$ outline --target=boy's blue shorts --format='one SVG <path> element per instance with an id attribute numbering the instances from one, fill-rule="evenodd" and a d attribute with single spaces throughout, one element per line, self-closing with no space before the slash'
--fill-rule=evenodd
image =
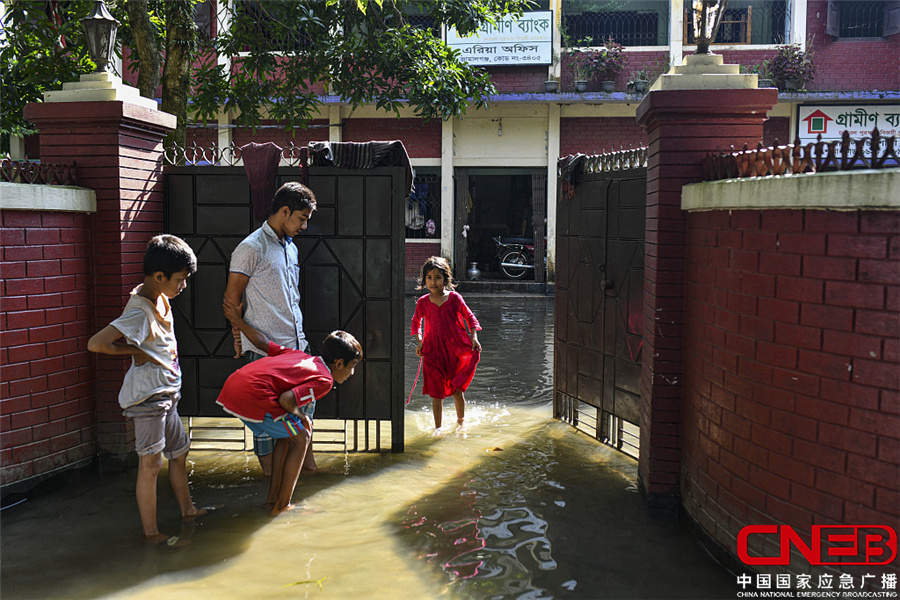
<path id="1" fill-rule="evenodd" d="M 299 417 L 292 414 L 287 414 L 282 418 L 275 420 L 267 413 L 262 423 L 248 421 L 242 419 L 243 423 L 252 431 L 254 435 L 267 435 L 275 439 L 280 439 L 292 437 L 297 435 L 305 429 Z"/>

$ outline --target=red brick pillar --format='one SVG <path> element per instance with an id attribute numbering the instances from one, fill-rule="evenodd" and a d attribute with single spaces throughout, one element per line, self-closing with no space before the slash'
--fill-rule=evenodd
<path id="1" fill-rule="evenodd" d="M 77 164 L 79 185 L 95 190 L 97 198 L 97 212 L 94 216 L 93 239 L 95 332 L 120 315 L 131 289 L 142 281 L 142 258 L 149 238 L 163 231 L 162 153 L 164 136 L 176 126 L 176 118 L 170 114 L 122 101 L 76 101 L 72 102 L 45 102 L 26 105 L 25 115 L 40 131 L 41 160 L 48 163 Z M 96 363 L 95 393 L 97 416 L 98 448 L 101 454 L 122 459 L 133 449 L 134 435 L 132 423 L 124 418 L 118 404 L 117 395 L 129 363 L 126 359 L 99 356 Z"/>
<path id="2" fill-rule="evenodd" d="M 647 199 L 645 241 L 644 342 L 642 363 L 639 482 L 652 507 L 675 509 L 679 492 L 684 308 L 686 216 L 681 209 L 681 186 L 701 180 L 701 160 L 708 152 L 727 151 L 733 145 L 738 148 L 745 143 L 755 146 L 762 138 L 765 115 L 777 102 L 777 91 L 773 89 L 662 90 L 650 91 L 638 108 L 637 121 L 646 130 L 648 139 Z"/>

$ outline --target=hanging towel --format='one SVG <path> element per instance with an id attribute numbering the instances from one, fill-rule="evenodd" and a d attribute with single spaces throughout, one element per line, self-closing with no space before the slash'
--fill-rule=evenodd
<path id="1" fill-rule="evenodd" d="M 415 174 L 404 146 L 401 141 L 345 142 L 310 142 L 308 146 L 312 164 L 320 166 L 331 166 L 355 169 L 369 169 L 381 166 L 403 166 L 406 171 L 406 187 L 409 194 L 413 192 L 413 181 Z"/>
<path id="2" fill-rule="evenodd" d="M 250 183 L 250 198 L 255 220 L 259 221 L 264 220 L 268 217 L 268 210 L 273 200 L 276 186 L 277 172 L 283 149 L 271 142 L 260 144 L 252 142 L 240 147 L 240 148 L 246 174 Z"/>

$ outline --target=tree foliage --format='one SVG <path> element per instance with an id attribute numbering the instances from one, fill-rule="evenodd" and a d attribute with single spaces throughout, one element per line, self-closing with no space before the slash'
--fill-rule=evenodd
<path id="1" fill-rule="evenodd" d="M 40 101 L 45 91 L 60 89 L 63 82 L 77 81 L 80 75 L 94 71 L 94 64 L 88 57 L 82 29 L 78 20 L 89 14 L 91 3 L 68 3 L 23 0 L 5 4 L 6 10 L 3 20 L 5 39 L 0 45 L 0 82 L 2 86 L 2 104 L 0 108 L 0 129 L 5 141 L 8 135 L 24 136 L 35 132 L 21 117 L 26 103 Z"/>
<path id="2" fill-rule="evenodd" d="M 507 14 L 519 14 L 530 5 L 529 0 L 233 0 L 217 6 L 219 23 L 230 20 L 231 26 L 210 37 L 197 34 L 188 21 L 197 0 L 106 0 L 120 24 L 119 40 L 134 53 L 128 63 L 138 69 L 138 81 L 145 96 L 162 81 L 163 109 L 179 117 L 178 140 L 184 142 L 184 125 L 189 121 L 214 121 L 221 110 L 229 111 L 238 125 L 256 126 L 266 119 L 284 122 L 287 129 L 304 126 L 319 112 L 323 87 L 355 109 L 367 103 L 396 113 L 407 104 L 422 119 L 462 116 L 468 105 L 484 106 L 495 90 L 485 70 L 469 66 L 441 41 L 440 25 L 453 26 L 464 35 Z M 91 69 L 78 19 L 86 15 L 93 3 L 88 0 L 20 0 L 8 4 L 4 23 L 9 42 L 2 50 L 3 135 L 29 133 L 28 124 L 22 120 L 22 109 L 27 102 L 38 101 L 45 90 L 56 89 Z M 53 25 L 50 4 L 59 13 Z M 65 37 L 66 46 L 59 46 L 60 35 Z"/>

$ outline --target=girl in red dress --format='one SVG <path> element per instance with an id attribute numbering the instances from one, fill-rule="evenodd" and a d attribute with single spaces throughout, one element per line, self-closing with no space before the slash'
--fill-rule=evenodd
<path id="1" fill-rule="evenodd" d="M 423 266 L 418 289 L 427 289 L 429 293 L 418 299 L 412 322 L 412 335 L 418 339 L 416 354 L 424 360 L 424 380 L 423 393 L 432 397 L 435 427 L 440 429 L 442 420 L 442 403 L 444 398 L 452 395 L 454 399 L 458 426 L 462 427 L 464 423 L 465 402 L 464 393 L 473 379 L 482 348 L 477 338 L 477 331 L 482 329 L 480 324 L 459 293 L 455 292 L 448 261 L 440 257 L 430 257 Z"/>

